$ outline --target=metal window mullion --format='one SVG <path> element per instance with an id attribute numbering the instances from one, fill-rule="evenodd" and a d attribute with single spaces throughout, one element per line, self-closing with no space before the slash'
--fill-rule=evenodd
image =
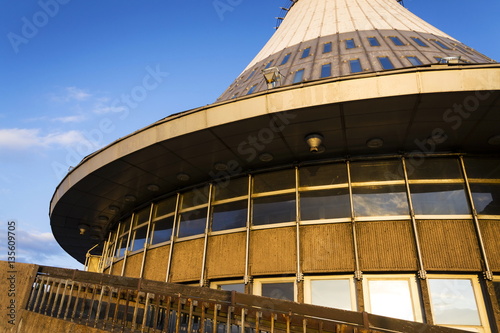
<path id="1" fill-rule="evenodd" d="M 121 222 L 120 222 L 117 228 L 117 230 L 114 243 L 113 245 L 111 261 L 109 270 L 109 274 L 112 274 L 112 270 L 116 255 L 116 250 L 117 244 L 119 237 L 119 233 L 121 225 Z"/>
<path id="2" fill-rule="evenodd" d="M 149 246 L 149 240 L 148 238 L 150 237 L 149 233 L 151 228 L 152 218 L 154 208 L 154 204 L 152 202 L 151 204 L 149 218 L 147 226 L 146 234 L 146 238 L 144 244 L 143 255 L 140 272 L 139 277 L 140 278 L 144 277 L 143 276 L 146 258 L 147 252 L 147 250 Z"/>
<path id="3" fill-rule="evenodd" d="M 301 268 L 300 242 L 300 213 L 299 188 L 299 169 L 296 165 L 295 170 L 295 188 L 296 210 L 296 253 L 297 269 L 296 278 L 297 282 L 303 281 L 303 274 Z"/>
<path id="4" fill-rule="evenodd" d="M 353 238 L 353 242 L 355 261 L 355 273 L 354 275 L 357 280 L 362 280 L 362 273 L 360 269 L 359 256 L 357 242 L 356 226 L 354 206 L 353 198 L 352 185 L 350 169 L 350 161 L 346 161 L 347 174 L 348 180 L 348 186 L 350 202 L 351 222 Z"/>
<path id="5" fill-rule="evenodd" d="M 244 281 L 245 285 L 250 282 L 249 269 L 250 244 L 250 233 L 252 213 L 251 207 L 252 209 L 251 201 L 253 178 L 249 173 L 248 178 L 247 207 L 247 214 L 246 229 L 245 252 L 245 266 Z"/>
<path id="6" fill-rule="evenodd" d="M 214 184 L 210 183 L 209 186 L 207 209 L 206 223 L 204 235 L 204 246 L 203 251 L 202 264 L 200 278 L 200 287 L 203 287 L 205 284 L 205 276 L 206 262 L 208 246 L 208 239 L 210 224 L 211 208 L 213 185 Z"/>
<path id="7" fill-rule="evenodd" d="M 418 274 L 421 279 L 426 279 L 426 271 L 423 262 L 423 258 L 421 248 L 420 240 L 418 231 L 417 226 L 413 204 L 411 196 L 410 186 L 407 171 L 405 158 L 401 157 L 402 164 L 404 176 L 406 190 L 408 203 L 410 211 L 411 220 L 414 237 L 415 244 L 417 252 L 417 257 L 419 266 L 419 270 Z"/>
<path id="8" fill-rule="evenodd" d="M 173 252 L 174 245 L 177 234 L 178 223 L 178 219 L 180 204 L 180 193 L 177 193 L 176 203 L 174 215 L 174 224 L 173 222 L 171 237 L 169 253 L 167 267 L 165 282 L 169 282 L 172 262 Z"/>
<path id="9" fill-rule="evenodd" d="M 129 249 L 132 231 L 135 217 L 136 214 L 134 212 L 131 217 L 129 230 L 124 255 L 122 267 L 121 276 L 124 276 L 125 270 Z"/>
<path id="10" fill-rule="evenodd" d="M 99 273 L 103 273 L 105 264 L 107 263 L 107 259 L 109 254 L 108 251 L 109 251 L 109 247 L 111 235 L 111 233 L 109 233 L 108 236 L 108 240 L 104 242 L 104 248 L 101 256 L 101 260 L 99 262 L 98 267 L 98 271 Z"/>
<path id="11" fill-rule="evenodd" d="M 465 182 L 467 193 L 472 210 L 472 214 L 475 228 L 479 243 L 480 249 L 481 254 L 484 265 L 485 273 L 484 271 L 485 278 L 489 280 L 493 280 L 493 274 L 490 268 L 489 262 L 487 256 L 483 238 L 481 231 L 477 214 L 470 186 L 467 175 L 464 161 L 463 156 L 459 156 L 459 158 Z"/>

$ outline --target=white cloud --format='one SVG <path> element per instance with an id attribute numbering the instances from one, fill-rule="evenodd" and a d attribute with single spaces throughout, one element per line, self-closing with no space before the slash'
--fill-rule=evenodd
<path id="1" fill-rule="evenodd" d="M 76 123 L 84 121 L 87 118 L 83 115 L 74 115 L 72 116 L 58 117 L 51 120 L 54 121 L 65 123 Z"/>
<path id="2" fill-rule="evenodd" d="M 51 97 L 52 100 L 58 102 L 82 101 L 88 100 L 88 99 L 93 96 L 84 90 L 73 86 L 71 87 L 66 87 L 64 88 L 62 93 L 60 94 L 53 94 Z"/>
<path id="3" fill-rule="evenodd" d="M 44 135 L 40 133 L 40 129 L 24 129 L 15 128 L 11 129 L 0 129 L 0 149 L 14 149 L 18 150 L 22 149 L 39 148 L 48 148 L 54 146 L 69 146 L 84 141 L 88 141 L 81 132 L 74 130 L 63 132 L 55 132 Z"/>
<path id="4" fill-rule="evenodd" d="M 99 103 L 94 106 L 93 112 L 96 114 L 116 113 L 125 111 L 128 109 L 123 105 L 117 105 L 119 106 L 113 105 L 106 105 L 102 103 Z"/>

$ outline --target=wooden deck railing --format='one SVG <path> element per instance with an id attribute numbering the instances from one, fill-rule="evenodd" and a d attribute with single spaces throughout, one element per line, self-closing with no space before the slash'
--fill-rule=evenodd
<path id="1" fill-rule="evenodd" d="M 338 333 L 342 332 L 377 333 L 381 332 L 454 333 L 461 331 L 448 328 L 400 320 L 369 314 L 365 312 L 353 312 L 238 293 L 183 285 L 80 271 L 41 266 L 35 279 L 26 310 L 112 332 L 159 332 L 242 333 L 285 332 Z"/>

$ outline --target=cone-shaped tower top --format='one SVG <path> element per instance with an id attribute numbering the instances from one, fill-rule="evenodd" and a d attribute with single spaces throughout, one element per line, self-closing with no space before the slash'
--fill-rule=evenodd
<path id="1" fill-rule="evenodd" d="M 460 63 L 490 63 L 494 61 L 463 44 L 413 14 L 394 0 L 295 0 L 292 4 L 283 22 L 272 37 L 236 80 L 220 97 L 218 101 L 239 97 L 277 86 L 281 86 L 330 77 L 338 77 L 364 72 L 370 72 L 434 64 L 442 61 Z M 266 84 L 261 71 L 266 70 L 275 74 L 268 76 L 272 84 Z"/>

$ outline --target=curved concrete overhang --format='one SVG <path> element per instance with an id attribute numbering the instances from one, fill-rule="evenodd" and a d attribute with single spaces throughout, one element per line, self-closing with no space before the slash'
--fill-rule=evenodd
<path id="1" fill-rule="evenodd" d="M 339 78 L 319 80 L 275 89 L 237 99 L 215 104 L 170 116 L 117 141 L 87 157 L 64 178 L 57 188 L 50 203 L 50 215 L 52 231 L 57 241 L 68 253 L 81 262 L 85 260 L 86 251 L 98 242 L 89 237 L 94 233 L 102 239 L 109 229 L 121 217 L 156 198 L 192 185 L 210 181 L 215 179 L 277 166 L 314 160 L 352 156 L 394 154 L 417 152 L 427 154 L 441 152 L 498 153 L 499 145 L 490 145 L 487 140 L 500 134 L 500 64 L 455 66 L 441 65 L 357 75 Z M 320 155 L 310 153 L 303 137 L 314 132 L 324 135 L 325 151 Z M 91 230 L 84 235 L 79 234 L 78 227 L 81 223 L 102 228 L 101 232 Z M 369 139 L 382 138 L 383 145 L 377 148 L 369 147 Z M 273 156 L 272 161 L 262 161 L 258 156 L 267 152 Z M 215 163 L 225 164 L 228 170 L 216 171 Z M 178 180 L 178 173 L 190 175 L 188 181 Z M 127 195 L 136 197 L 134 202 L 125 201 Z M 151 191 L 151 184 L 157 185 L 160 191 Z M 119 211 L 110 210 L 110 206 L 118 207 Z"/>

